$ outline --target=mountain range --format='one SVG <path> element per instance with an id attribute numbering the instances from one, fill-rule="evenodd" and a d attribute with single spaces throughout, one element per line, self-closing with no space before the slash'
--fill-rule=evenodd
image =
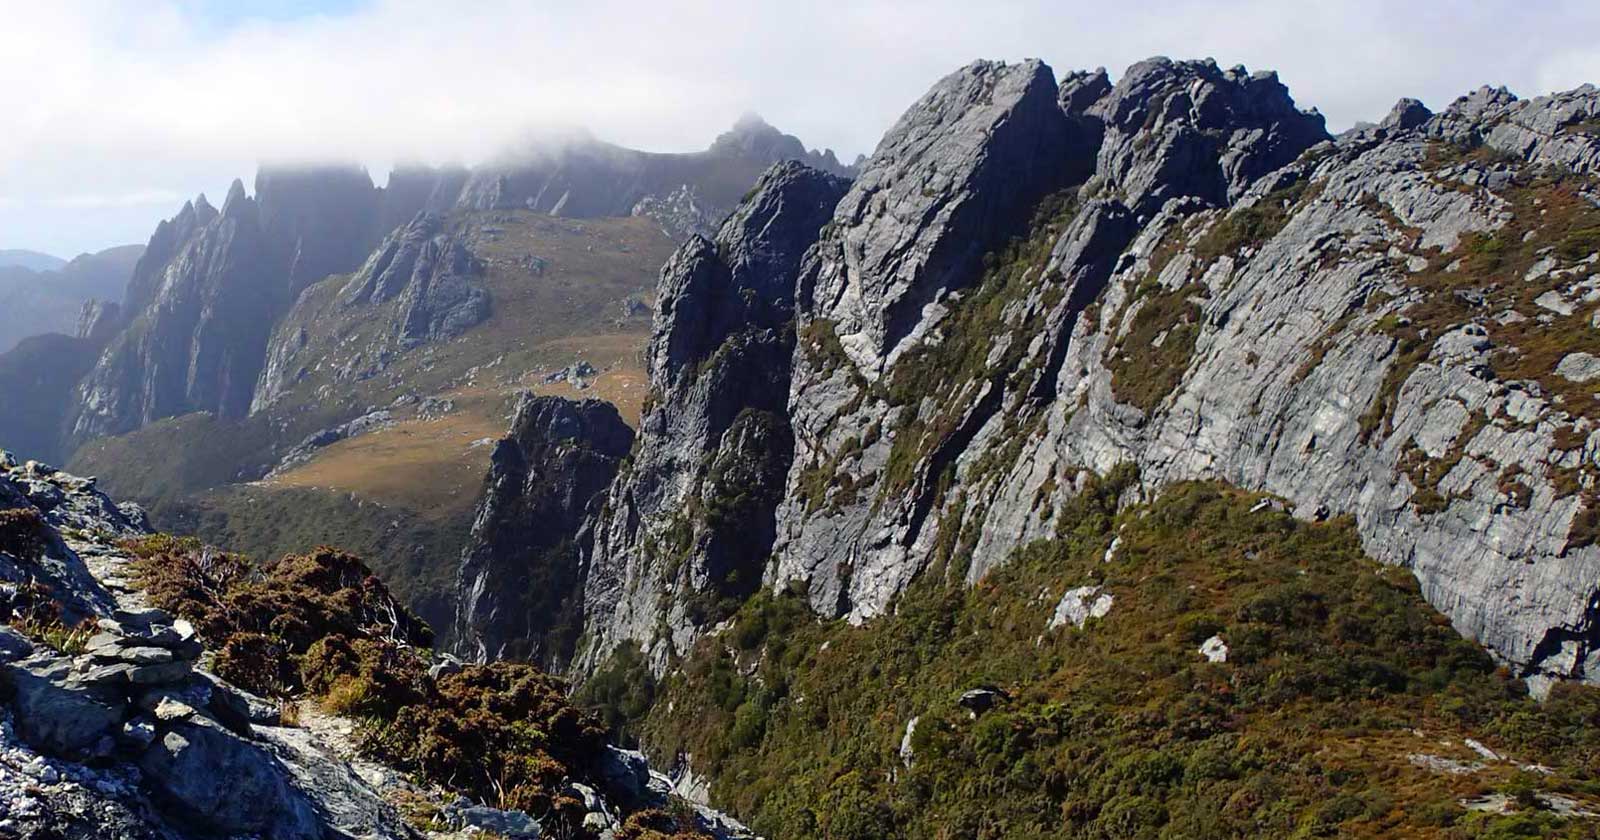
<path id="1" fill-rule="evenodd" d="M 0 328 L 0 352 L 6 352 L 27 337 L 49 333 L 76 335 L 88 304 L 117 305 L 143 249 L 139 246 L 123 246 L 80 256 L 70 261 L 34 260 L 0 261 L 0 306 L 9 314 Z"/>
<path id="2" fill-rule="evenodd" d="M 58 269 L 65 265 L 67 261 L 49 254 L 22 249 L 0 249 L 0 268 L 21 268 L 34 272 L 40 272 Z"/>
<path id="3" fill-rule="evenodd" d="M 1485 86 L 1437 110 L 1402 98 L 1383 121 L 1336 136 L 1270 72 L 1155 57 L 1120 74 L 978 60 L 939 80 L 850 167 L 750 118 L 694 155 L 647 155 L 586 139 L 520 151 L 475 169 L 402 168 L 380 189 L 357 167 L 266 169 L 216 207 L 201 197 L 159 227 L 131 274 L 120 311 L 91 312 L 78 337 L 29 351 L 65 368 L 42 378 L 17 348 L 0 361 L 28 409 L 0 415 L 0 429 L 94 480 L 1 458 L 3 578 L 47 582 L 64 616 L 110 619 L 80 653 L 62 640 L 72 623 L 38 618 L 8 667 L 18 721 L 79 702 L 107 708 L 105 725 L 66 745 L 62 729 L 22 726 L 19 759 L 141 768 L 130 788 L 86 794 L 102 810 L 155 801 L 154 832 L 403 837 L 460 828 L 463 807 L 510 836 L 647 837 L 1590 837 L 1600 813 L 1600 663 L 1600 92 L 1591 86 L 1528 100 Z M 150 727 L 157 740 L 95 739 L 140 714 L 142 691 L 105 687 L 151 663 L 112 650 L 154 647 L 179 618 L 156 684 L 185 692 L 204 647 L 223 681 Z M 264 749 L 280 763 L 245 774 L 267 811 L 242 811 L 182 780 L 206 766 L 191 741 L 249 768 Z M 283 712 L 228 716 L 238 692 L 272 695 L 307 721 L 282 736 Z M 333 725 L 319 715 L 358 719 L 356 746 L 312 762 Z M 412 827 L 389 819 L 395 802 L 419 803 Z M 275 559 L 255 564 L 204 542 Z"/>

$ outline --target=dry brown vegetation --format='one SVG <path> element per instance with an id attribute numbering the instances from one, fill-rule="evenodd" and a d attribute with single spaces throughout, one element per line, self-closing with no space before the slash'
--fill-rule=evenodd
<path id="1" fill-rule="evenodd" d="M 0 510 L 0 551 L 22 560 L 31 560 L 42 550 L 44 541 L 43 522 L 37 510 L 33 508 L 16 508 Z"/>
<path id="2" fill-rule="evenodd" d="M 331 548 L 287 557 L 257 569 L 237 555 L 213 551 L 193 540 L 158 535 L 125 542 L 152 603 L 192 620 L 210 646 L 219 647 L 213 662 L 218 674 L 242 687 L 285 699 L 312 697 L 327 710 L 360 720 L 357 742 L 363 752 L 447 789 L 504 807 L 551 815 L 570 829 L 582 824 L 583 804 L 560 793 L 567 779 L 592 779 L 606 734 L 599 715 L 569 703 L 567 683 L 528 665 L 509 663 L 467 666 L 434 679 L 427 670 L 431 631 L 395 600 L 358 557 Z"/>

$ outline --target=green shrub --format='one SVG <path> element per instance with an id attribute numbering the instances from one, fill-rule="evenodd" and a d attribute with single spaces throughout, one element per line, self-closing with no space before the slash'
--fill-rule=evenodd
<path id="1" fill-rule="evenodd" d="M 556 792 L 564 779 L 581 774 L 599 754 L 605 735 L 599 717 L 569 704 L 566 683 L 527 665 L 500 662 L 467 668 L 436 681 L 424 701 L 402 706 L 392 719 L 375 720 L 362 735 L 362 749 L 435 782 L 506 807 L 543 813 L 556 805 Z"/>
<path id="2" fill-rule="evenodd" d="M 1411 574 L 1366 559 L 1350 519 L 1305 524 L 1277 511 L 1249 512 L 1261 497 L 1210 484 L 1176 484 L 1151 503 L 1117 510 L 1135 473 L 1121 469 L 1091 482 L 1062 508 L 1055 537 L 1029 545 L 975 586 L 934 576 L 915 582 L 886 615 L 858 626 L 810 617 L 799 593 L 764 594 L 742 607 L 730 632 L 704 639 L 664 687 L 641 729 L 658 757 L 693 754 L 696 771 L 713 776 L 712 797 L 765 835 L 808 840 L 839 837 L 1234 837 L 1241 838 L 1437 836 L 1443 826 L 1463 837 L 1493 836 L 1518 820 L 1557 837 L 1584 837 L 1582 822 L 1464 814 L 1457 777 L 1421 773 L 1408 762 L 1419 729 L 1431 743 L 1473 737 L 1555 770 L 1538 781 L 1541 790 L 1576 790 L 1600 773 L 1600 690 L 1560 685 L 1543 706 L 1425 602 Z M 1044 632 L 1061 592 L 1091 582 L 1116 598 L 1110 614 L 1080 631 Z M 954 699 L 980 684 L 1004 687 L 1012 699 L 974 720 Z M 1224 630 L 1230 650 L 1226 663 L 1208 663 L 1197 652 L 1200 641 Z M 910 767 L 899 756 L 907 721 L 917 716 Z M 1486 771 L 1482 784 L 1503 785 L 1515 767 L 1504 763 Z M 1111 561 L 1102 559 L 1113 534 L 1122 541 Z"/>
<path id="3" fill-rule="evenodd" d="M 279 638 L 255 632 L 236 632 L 229 635 L 220 650 L 215 653 L 213 668 L 218 676 L 253 693 L 268 696 L 285 696 L 293 684 L 293 664 L 288 647 Z"/>

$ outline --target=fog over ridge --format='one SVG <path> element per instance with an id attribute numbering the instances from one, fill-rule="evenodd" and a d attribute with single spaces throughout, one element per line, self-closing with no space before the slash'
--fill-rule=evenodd
<path id="1" fill-rule="evenodd" d="M 556 4 L 485 0 L 467 5 L 398 0 L 300 2 L 270 19 L 212 0 L 61 0 L 47 4 L 0 0 L 0 107 L 9 129 L 0 134 L 0 247 L 27 247 L 69 254 L 142 239 L 156 220 L 197 192 L 219 195 L 262 162 L 359 161 L 380 184 L 397 162 L 477 164 L 535 133 L 586 132 L 601 141 L 649 151 L 698 151 L 752 110 L 815 149 L 832 148 L 845 160 L 871 150 L 881 132 L 934 80 L 973 58 L 1043 58 L 1059 72 L 1104 65 L 1116 76 L 1131 62 L 1159 54 L 1277 70 L 1302 107 L 1318 107 L 1335 130 L 1378 117 L 1400 96 L 1416 96 L 1436 108 L 1479 84 L 1504 84 L 1524 97 L 1600 79 L 1600 8 L 1582 2 L 1438 4 L 1415 8 L 1368 0 L 1315 5 L 1250 0 L 1226 5 L 1186 0 L 1138 5 L 1001 0 L 976 10 L 967 2 L 886 0 L 816 5 L 693 2 Z"/>

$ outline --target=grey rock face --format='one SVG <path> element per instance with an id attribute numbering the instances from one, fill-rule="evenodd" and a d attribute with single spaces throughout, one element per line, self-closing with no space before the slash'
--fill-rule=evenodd
<path id="1" fill-rule="evenodd" d="M 94 437 L 124 433 L 165 417 L 206 410 L 226 419 L 248 414 L 273 325 L 306 286 L 332 273 L 346 272 L 358 265 L 377 239 L 378 193 L 361 170 L 330 168 L 311 170 L 263 170 L 257 178 L 256 198 L 247 197 L 242 183 L 236 180 L 220 214 L 201 199 L 157 229 L 128 286 L 126 313 L 130 320 L 79 386 L 76 411 L 68 438 L 73 445 Z"/>
<path id="2" fill-rule="evenodd" d="M 69 669 L 59 659 L 43 658 L 32 663 L 25 662 L 5 668 L 4 680 L 13 693 L 11 703 L 17 714 L 18 730 L 24 740 L 42 751 L 61 757 L 86 757 L 100 740 L 123 723 L 123 702 L 115 689 L 92 683 L 81 683 L 72 679 Z"/>
<path id="3" fill-rule="evenodd" d="M 570 657 L 578 626 L 575 594 L 579 579 L 579 526 L 613 478 L 632 444 L 633 434 L 612 405 L 594 399 L 576 402 L 559 398 L 523 396 L 515 414 L 510 435 L 495 446 L 485 488 L 458 574 L 457 641 L 463 655 L 480 660 L 511 656 L 563 663 Z"/>
<path id="4" fill-rule="evenodd" d="M 1181 479 L 1218 479 L 1281 496 L 1303 518 L 1351 514 L 1372 556 L 1413 569 L 1427 598 L 1538 688 L 1554 678 L 1600 679 L 1600 625 L 1595 618 L 1600 551 L 1583 536 L 1593 483 L 1593 423 L 1538 383 L 1498 381 L 1490 357 L 1504 348 L 1498 330 L 1537 319 L 1580 318 L 1596 259 L 1571 242 L 1513 282 L 1553 283 L 1573 312 L 1487 312 L 1485 290 L 1462 289 L 1465 321 L 1426 333 L 1408 363 L 1387 331 L 1428 295 L 1409 280 L 1473 236 L 1501 231 L 1513 217 L 1506 191 L 1549 166 L 1571 173 L 1579 200 L 1595 206 L 1597 90 L 1587 88 L 1530 101 L 1485 88 L 1430 116 L 1420 103 L 1402 102 L 1385 124 L 1332 140 L 1315 112 L 1300 112 L 1273 74 L 1157 59 L 1134 66 L 1113 86 L 1100 73 L 1073 74 L 1057 89 L 1043 65 L 974 65 L 944 80 L 891 130 L 794 274 L 798 341 L 788 361 L 787 444 L 794 446 L 765 583 L 775 589 L 802 582 L 819 613 L 862 620 L 878 615 L 928 566 L 975 581 L 1030 540 L 1047 537 L 1086 469 L 1104 473 L 1125 462 L 1138 466 L 1144 492 Z M 611 490 L 586 588 L 585 630 L 598 642 L 584 667 L 627 639 L 645 646 L 660 669 L 695 636 L 696 616 L 673 607 L 696 583 L 657 570 L 708 567 L 711 553 L 696 537 L 672 544 L 665 564 L 640 549 L 697 532 L 635 526 L 695 499 L 693 458 L 680 453 L 649 470 L 654 440 L 696 441 L 682 453 L 714 453 L 726 437 L 671 433 L 679 384 L 709 342 L 672 326 L 679 308 L 705 313 L 701 290 L 727 275 L 728 242 L 687 244 L 664 274 L 653 359 L 672 362 L 651 372 L 662 399 L 647 417 L 638 459 Z M 1035 229 L 1005 287 L 986 279 L 979 257 L 1028 232 L 1026 219 L 1046 192 L 1076 187 L 1070 211 Z M 1158 294 L 1187 307 L 1182 338 L 1171 329 L 1136 339 L 1142 312 Z M 1425 504 L 1417 460 L 1455 464 Z M 1450 163 L 1450 144 L 1481 144 L 1494 152 Z M 1160 377 L 1161 387 L 1135 399 L 1126 378 Z M 1573 355 L 1564 373 L 1586 378 L 1585 358 Z M 1500 474 L 1511 464 L 1519 470 L 1509 497 Z M 743 346 L 727 341 L 702 371 Z M 932 370 L 922 360 L 969 354 Z"/>
<path id="5" fill-rule="evenodd" d="M 1410 98 L 1401 98 L 1378 127 L 1391 131 L 1407 131 L 1422 127 L 1433 114 L 1418 100 Z"/>
<path id="6" fill-rule="evenodd" d="M 548 665 L 567 665 L 579 627 L 595 630 L 582 654 L 585 662 L 598 662 L 621 640 L 639 641 L 663 620 L 683 645 L 728 607 L 757 589 L 775 533 L 773 515 L 789 466 L 788 365 L 795 343 L 792 322 L 799 266 L 849 182 L 796 163 L 780 163 L 763 175 L 748 200 L 722 225 L 715 242 L 692 236 L 663 269 L 662 297 L 646 359 L 654 396 L 623 478 L 616 481 L 588 461 L 552 466 L 549 440 L 547 409 L 568 404 L 553 399 L 524 402 L 509 438 L 499 446 L 460 577 L 461 637 L 469 641 L 466 655 L 532 655 Z M 510 608 L 532 585 L 537 609 L 521 619 Z M 574 481 L 582 488 L 613 489 L 593 506 L 570 491 Z M 619 460 L 631 438 L 613 456 Z"/>
<path id="7" fill-rule="evenodd" d="M 27 658 L 33 653 L 33 646 L 23 635 L 8 627 L 0 626 L 0 664 L 7 664 Z"/>
<path id="8" fill-rule="evenodd" d="M 1096 101 L 1083 114 L 1104 124 L 1106 134 L 1095 169 L 1097 183 L 1107 181 L 1123 193 L 1122 201 L 1144 222 L 1169 199 L 1195 197 L 1215 207 L 1231 204 L 1262 176 L 1293 161 L 1306 149 L 1329 138 L 1320 115 L 1299 111 L 1274 72 L 1247 73 L 1241 66 L 1223 72 L 1212 62 L 1175 62 L 1158 57 L 1130 67 L 1111 92 Z"/>
<path id="9" fill-rule="evenodd" d="M 34 508 L 47 526 L 38 539 L 38 549 L 30 556 L 13 556 L 0 549 L 0 615 L 10 617 L 10 594 L 30 582 L 45 585 L 64 610 L 63 620 L 70 623 L 109 613 L 114 607 L 114 598 L 90 571 L 83 556 L 59 536 L 59 529 L 92 530 L 116 539 L 148 532 L 95 488 L 92 481 L 69 475 L 34 461 L 18 464 L 10 454 L 0 449 L 0 508 Z"/>
<path id="10" fill-rule="evenodd" d="M 197 827 L 227 834 L 258 833 L 274 840 L 317 840 L 324 836 L 311 801 L 286 782 L 287 771 L 265 750 L 202 720 L 177 724 L 144 754 L 139 766 L 160 793 L 183 810 Z"/>
<path id="11" fill-rule="evenodd" d="M 442 218 L 424 211 L 388 235 L 337 292 L 331 303 L 310 294 L 303 295 L 290 310 L 266 347 L 266 360 L 251 402 L 252 412 L 264 411 L 295 384 L 311 362 L 301 358 L 310 341 L 310 332 L 335 314 L 347 320 L 355 312 L 361 321 L 378 324 L 377 338 L 363 354 L 375 359 L 389 359 L 423 344 L 455 338 L 491 316 L 491 295 L 480 283 L 484 267 L 459 237 L 448 231 Z"/>
<path id="12" fill-rule="evenodd" d="M 870 379 L 876 379 L 904 343 L 919 337 L 915 330 L 937 325 L 937 314 L 924 312 L 942 296 L 970 284 L 983 254 L 1022 229 L 1037 199 L 1072 182 L 1073 163 L 1082 168 L 1086 161 L 1073 159 L 1072 125 L 1057 105 L 1052 70 L 1037 61 L 1010 66 L 980 61 L 943 79 L 892 127 L 835 213 L 835 226 L 822 240 L 802 294 L 802 306 L 814 317 L 832 320 L 846 355 Z"/>
<path id="13" fill-rule="evenodd" d="M 647 358 L 654 402 L 643 417 L 636 455 L 585 532 L 593 534 L 582 592 L 585 626 L 594 630 L 584 661 L 598 662 L 622 640 L 646 640 L 648 629 L 664 619 L 673 640 L 654 649 L 657 664 L 675 647 L 681 651 L 703 629 L 758 587 L 775 534 L 774 514 L 789 466 L 791 443 L 787 419 L 788 365 L 795 343 L 792 322 L 799 266 L 848 186 L 848 182 L 793 162 L 772 167 L 711 242 L 697 237 L 684 244 L 662 271 L 660 302 Z"/>
<path id="14" fill-rule="evenodd" d="M 75 334 L 77 338 L 89 340 L 98 346 L 107 342 L 121 325 L 121 307 L 116 303 L 97 300 L 90 300 L 85 302 L 81 309 Z"/>

